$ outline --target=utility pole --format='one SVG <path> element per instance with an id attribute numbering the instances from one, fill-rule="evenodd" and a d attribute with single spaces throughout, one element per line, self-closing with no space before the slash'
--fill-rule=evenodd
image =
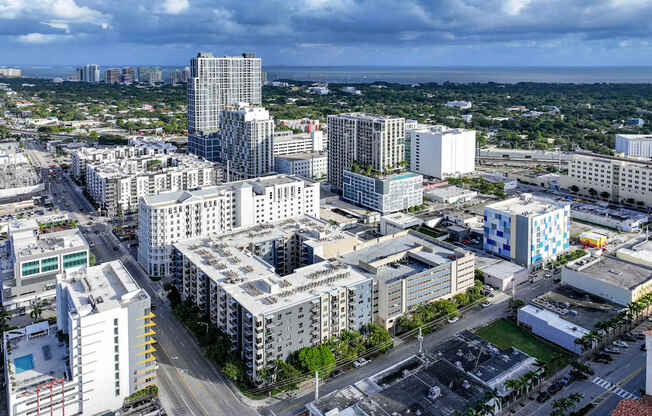
<path id="1" fill-rule="evenodd" d="M 419 356 L 423 355 L 423 340 L 424 338 L 422 334 L 422 327 L 419 327 L 419 332 L 417 338 L 417 339 L 419 343 L 419 349 L 418 354 Z"/>
<path id="2" fill-rule="evenodd" d="M 318 401 L 319 397 L 319 381 L 318 372 L 316 369 L 315 374 L 315 401 Z"/>

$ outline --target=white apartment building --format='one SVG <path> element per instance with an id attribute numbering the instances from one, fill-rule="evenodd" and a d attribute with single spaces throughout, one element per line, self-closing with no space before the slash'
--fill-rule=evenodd
<path id="1" fill-rule="evenodd" d="M 86 188 L 90 196 L 99 206 L 100 210 L 106 211 L 110 215 L 127 212 L 134 211 L 138 208 L 138 199 L 143 196 L 156 194 L 161 192 L 182 190 L 217 184 L 221 178 L 218 174 L 214 164 L 193 155 L 176 154 L 172 155 L 160 154 L 158 155 L 136 157 L 113 162 L 95 163 L 88 164 L 86 168 Z"/>
<path id="2" fill-rule="evenodd" d="M 284 175 L 274 175 L 189 191 L 168 192 L 141 198 L 139 210 L 139 234 L 138 261 L 153 276 L 167 276 L 170 272 L 171 244 L 188 239 L 229 232 L 241 228 L 295 217 L 304 214 L 319 218 L 319 183 L 296 177 Z"/>
<path id="3" fill-rule="evenodd" d="M 73 177 L 79 181 L 85 181 L 86 177 L 86 167 L 89 163 L 98 162 L 108 162 L 134 158 L 139 156 L 159 154 L 170 154 L 176 152 L 176 146 L 159 140 L 155 140 L 145 137 L 133 137 L 129 139 L 129 146 L 117 146 L 94 148 L 96 147 L 82 147 L 71 152 L 71 168 Z"/>
<path id="4" fill-rule="evenodd" d="M 401 165 L 405 158 L 405 137 L 405 118 L 362 113 L 348 113 L 328 116 L 328 182 L 336 189 L 341 190 L 343 186 L 343 174 L 345 169 L 350 168 L 354 162 L 364 169 L 367 165 L 377 172 L 385 172 L 387 168 L 396 169 Z"/>
<path id="5" fill-rule="evenodd" d="M 461 110 L 464 110 L 472 108 L 472 102 L 468 101 L 460 101 L 454 100 L 456 101 L 449 101 L 444 105 L 448 106 L 446 107 L 457 108 Z"/>
<path id="6" fill-rule="evenodd" d="M 320 152 L 326 150 L 328 143 L 327 138 L 322 130 L 314 130 L 309 133 L 304 133 L 294 134 L 290 131 L 280 131 L 276 130 L 274 134 L 273 147 L 273 153 L 274 157 L 291 154 L 314 152 Z"/>
<path id="7" fill-rule="evenodd" d="M 568 174 L 560 176 L 560 187 L 596 198 L 607 199 L 615 202 L 644 207 L 652 207 L 652 162 L 587 153 L 575 153 L 568 164 Z"/>
<path id="8" fill-rule="evenodd" d="M 228 105 L 236 105 L 243 102 L 259 106 L 262 102 L 261 85 L 261 59 L 246 53 L 241 56 L 234 56 L 214 57 L 209 53 L 199 53 L 196 57 L 191 59 L 190 71 L 191 75 L 188 85 L 188 130 L 190 135 L 203 135 L 217 131 L 219 127 L 220 112 Z"/>
<path id="9" fill-rule="evenodd" d="M 3 77 L 20 77 L 22 74 L 21 69 L 13 68 L 0 68 L 0 76 Z"/>
<path id="10" fill-rule="evenodd" d="M 453 176 L 458 176 L 473 172 L 475 168 L 476 132 L 472 130 L 453 128 L 442 126 L 419 125 L 416 129 L 406 130 L 406 155 L 411 171 L 417 172 L 427 176 L 442 178 Z"/>
<path id="11" fill-rule="evenodd" d="M 617 134 L 615 146 L 617 153 L 622 153 L 628 157 L 638 157 L 648 159 L 652 158 L 652 135 L 638 134 Z"/>
<path id="12" fill-rule="evenodd" d="M 42 322 L 4 333 L 4 353 L 9 416 L 48 414 L 53 415 L 93 415 L 104 414 L 121 408 L 126 397 L 155 383 L 157 364 L 154 356 L 155 344 L 150 298 L 136 283 L 120 261 L 112 261 L 98 266 L 65 272 L 57 277 L 57 326 Z"/>
<path id="13" fill-rule="evenodd" d="M 275 157 L 275 172 L 299 176 L 314 179 L 321 178 L 327 175 L 328 165 L 328 155 L 324 152 L 312 152 L 308 153 L 301 153 L 289 154 Z"/>
<path id="14" fill-rule="evenodd" d="M 241 106 L 236 109 L 223 110 L 220 121 L 220 129 L 216 139 L 217 161 L 223 164 L 229 163 L 229 171 L 246 178 L 257 177 L 273 171 L 274 166 L 273 151 L 274 121 L 267 110 L 261 107 Z"/>

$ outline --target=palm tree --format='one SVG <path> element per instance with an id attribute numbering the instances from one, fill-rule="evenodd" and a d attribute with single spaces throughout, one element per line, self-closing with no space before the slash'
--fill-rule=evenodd
<path id="1" fill-rule="evenodd" d="M 43 312 L 42 304 L 41 301 L 37 301 L 33 303 L 32 310 L 30 313 L 30 316 L 34 321 L 35 322 L 39 320 L 41 315 Z"/>
<path id="2" fill-rule="evenodd" d="M 500 395 L 497 389 L 494 388 L 486 392 L 484 398 L 485 403 L 493 403 L 493 408 L 498 411 L 502 409 L 502 402 L 503 398 Z"/>
<path id="3" fill-rule="evenodd" d="M 510 399 L 510 401 L 514 399 L 514 397 L 516 397 L 519 392 L 521 388 L 521 384 L 519 380 L 514 379 L 510 379 L 504 382 L 504 388 L 510 391 L 509 395 Z"/>

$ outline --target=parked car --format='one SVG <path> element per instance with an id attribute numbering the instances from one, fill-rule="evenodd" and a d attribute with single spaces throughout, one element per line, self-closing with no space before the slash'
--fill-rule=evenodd
<path id="1" fill-rule="evenodd" d="M 549 393 L 544 391 L 545 392 L 541 392 L 536 399 L 537 402 L 542 403 L 546 402 L 549 398 L 550 400 L 550 395 Z"/>
<path id="2" fill-rule="evenodd" d="M 491 304 L 490 302 L 484 302 L 481 304 L 482 308 L 486 308 L 492 305 Z"/>
<path id="3" fill-rule="evenodd" d="M 646 344 L 641 344 L 640 349 L 642 351 L 647 351 Z"/>
<path id="4" fill-rule="evenodd" d="M 633 335 L 635 336 L 634 337 L 639 340 L 645 340 L 645 335 L 641 333 L 637 333 Z"/>
<path id="5" fill-rule="evenodd" d="M 454 323 L 458 321 L 459 321 L 459 317 L 457 316 L 452 317 L 448 318 L 448 323 Z"/>
<path id="6" fill-rule="evenodd" d="M 619 340 L 615 340 L 614 342 L 613 340 L 613 345 L 619 347 L 623 348 L 627 348 L 629 345 L 623 341 Z"/>
<path id="7" fill-rule="evenodd" d="M 362 357 L 352 363 L 355 368 L 357 368 L 361 367 L 370 363 L 370 360 L 363 358 Z"/>
<path id="8" fill-rule="evenodd" d="M 604 347 L 603 350 L 605 352 L 611 354 L 620 354 L 620 351 L 616 350 L 618 349 L 608 347 Z"/>
<path id="9" fill-rule="evenodd" d="M 547 391 L 551 396 L 562 390 L 563 386 L 563 384 L 562 384 L 558 382 L 554 383 L 549 387 Z"/>
<path id="10" fill-rule="evenodd" d="M 633 335 L 625 334 L 622 338 L 624 341 L 635 342 L 636 340 L 637 339 L 632 336 Z"/>

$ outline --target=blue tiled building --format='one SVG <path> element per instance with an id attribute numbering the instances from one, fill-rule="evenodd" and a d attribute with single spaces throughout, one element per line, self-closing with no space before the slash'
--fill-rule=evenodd
<path id="1" fill-rule="evenodd" d="M 486 206 L 484 210 L 484 232 L 483 245 L 485 250 L 504 258 L 509 259 L 522 266 L 533 268 L 564 253 L 569 247 L 570 211 L 570 205 L 541 198 L 536 198 L 529 194 L 524 194 L 517 198 L 513 198 Z"/>

